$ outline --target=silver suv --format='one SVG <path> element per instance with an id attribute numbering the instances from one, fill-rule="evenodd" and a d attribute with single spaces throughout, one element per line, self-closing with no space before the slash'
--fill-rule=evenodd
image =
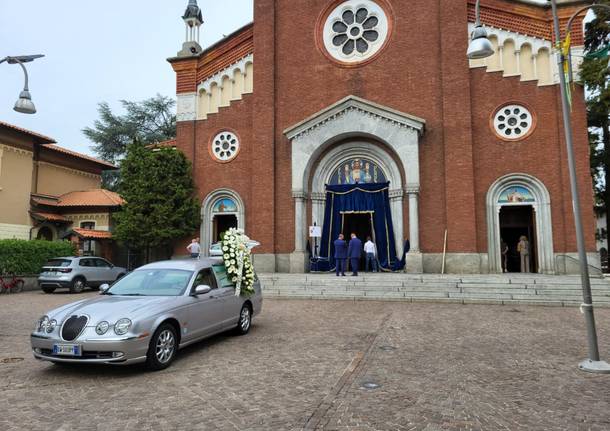
<path id="1" fill-rule="evenodd" d="M 46 293 L 52 293 L 58 288 L 69 288 L 71 293 L 79 293 L 87 286 L 94 288 L 106 283 L 112 283 L 127 273 L 125 268 L 115 266 L 103 258 L 95 257 L 61 257 L 49 260 L 44 266 L 38 280 L 39 287 Z"/>

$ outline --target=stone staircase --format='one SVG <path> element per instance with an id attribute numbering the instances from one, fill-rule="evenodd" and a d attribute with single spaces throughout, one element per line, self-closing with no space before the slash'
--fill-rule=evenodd
<path id="1" fill-rule="evenodd" d="M 470 304 L 484 304 L 515 305 L 519 304 L 557 306 L 579 306 L 582 302 L 582 292 L 579 276 L 554 276 L 533 274 L 481 275 L 466 275 L 410 274 L 398 273 L 364 274 L 357 276 L 337 277 L 333 274 L 296 274 L 271 273 L 259 274 L 265 298 L 359 300 L 377 300 L 419 302 L 440 302 Z M 600 277 L 591 279 L 594 306 L 610 307 L 610 281 Z"/>

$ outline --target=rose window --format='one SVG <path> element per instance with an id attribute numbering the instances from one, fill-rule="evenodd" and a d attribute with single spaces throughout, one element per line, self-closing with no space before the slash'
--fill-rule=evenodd
<path id="1" fill-rule="evenodd" d="M 494 130 L 502 139 L 514 140 L 522 138 L 529 134 L 531 132 L 533 125 L 533 117 L 529 110 L 523 106 L 519 105 L 507 105 L 500 108 L 496 113 L 493 120 Z"/>
<path id="2" fill-rule="evenodd" d="M 380 50 L 388 35 L 388 21 L 383 9 L 371 0 L 349 0 L 340 4 L 329 14 L 324 27 L 324 45 L 330 55 L 341 62 L 352 63 L 360 62 L 373 56 Z"/>
<path id="3" fill-rule="evenodd" d="M 214 138 L 212 142 L 212 153 L 214 157 L 220 161 L 228 161 L 232 159 L 236 156 L 239 149 L 239 141 L 237 137 L 234 133 L 228 131 L 224 131 L 217 134 Z"/>

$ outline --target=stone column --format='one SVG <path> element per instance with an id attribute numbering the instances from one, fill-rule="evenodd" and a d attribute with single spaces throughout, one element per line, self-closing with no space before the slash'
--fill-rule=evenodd
<path id="1" fill-rule="evenodd" d="M 403 214 L 403 200 L 404 194 L 403 190 L 399 189 L 397 190 L 391 190 L 389 193 L 390 204 L 392 220 L 394 231 L 394 235 L 397 257 L 398 259 L 402 258 L 404 241 Z"/>
<path id="2" fill-rule="evenodd" d="M 419 212 L 418 207 L 419 191 L 419 187 L 412 187 L 407 189 L 407 193 L 409 202 L 409 232 L 410 250 L 407 256 L 407 265 L 406 269 L 408 273 L 423 273 L 423 257 L 420 251 L 419 240 Z"/>
<path id="3" fill-rule="evenodd" d="M 295 204 L 295 248 L 290 257 L 290 273 L 301 273 L 306 271 L 306 235 L 307 231 L 306 220 L 306 194 L 301 190 L 292 192 Z"/>

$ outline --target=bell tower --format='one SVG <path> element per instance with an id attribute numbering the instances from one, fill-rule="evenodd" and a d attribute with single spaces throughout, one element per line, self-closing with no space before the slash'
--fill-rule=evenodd
<path id="1" fill-rule="evenodd" d="M 197 0 L 189 0 L 189 2 L 182 18 L 185 23 L 185 42 L 184 42 L 181 50 L 177 54 L 178 57 L 183 57 L 196 56 L 202 52 L 202 48 L 199 43 L 200 28 L 203 23 L 202 13 L 197 3 Z"/>

